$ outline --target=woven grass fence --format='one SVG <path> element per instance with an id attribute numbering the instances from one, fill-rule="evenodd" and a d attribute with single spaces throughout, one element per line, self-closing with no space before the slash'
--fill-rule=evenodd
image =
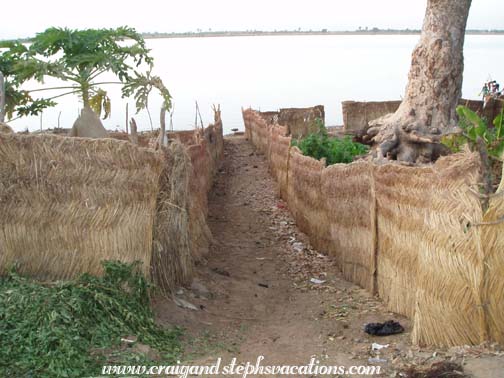
<path id="1" fill-rule="evenodd" d="M 204 153 L 202 161 L 190 154 L 191 148 L 175 141 L 161 151 L 135 146 L 119 135 L 116 139 L 98 139 L 72 138 L 54 135 L 24 135 L 0 133 L 0 249 L 0 275 L 15 265 L 20 273 L 43 279 L 66 279 L 85 273 L 102 274 L 102 260 L 141 261 L 145 274 L 165 291 L 170 291 L 177 285 L 188 283 L 191 279 L 193 262 L 199 258 L 202 239 L 207 243 L 212 239 L 206 221 L 206 196 L 211 186 L 212 176 L 222 155 L 222 125 L 218 123 L 204 130 L 212 141 L 207 141 L 204 135 L 195 147 Z M 183 141 L 194 144 L 195 139 L 185 131 Z M 202 188 L 198 187 L 199 177 L 203 177 Z"/>
<path id="2" fill-rule="evenodd" d="M 328 235 L 327 228 L 328 222 L 323 199 L 321 195 L 321 174 L 326 162 L 316 160 L 302 155 L 297 146 L 290 149 L 287 198 L 288 205 L 293 215 L 300 230 L 310 236 L 310 240 L 315 247 L 321 249 L 325 249 L 325 236 Z"/>
<path id="3" fill-rule="evenodd" d="M 20 272 L 42 278 L 70 278 L 85 272 L 100 274 L 102 260 L 141 261 L 146 275 L 151 265 L 152 235 L 160 177 L 163 167 L 163 155 L 148 149 L 138 148 L 130 143 L 111 139 L 87 139 L 60 137 L 53 135 L 0 134 L 0 239 L 0 270 L 4 270 L 18 263 Z"/>
<path id="4" fill-rule="evenodd" d="M 324 163 L 301 155 L 297 148 L 279 147 L 279 130 L 286 130 L 262 121 L 255 110 L 246 109 L 243 114 L 249 140 L 266 154 L 274 177 L 280 182 L 287 182 L 286 199 L 299 227 L 307 233 L 315 246 L 333 256 L 347 279 L 380 296 L 391 311 L 410 317 L 413 321 L 412 339 L 416 344 L 449 346 L 480 343 L 486 341 L 504 342 L 504 222 L 504 183 L 490 199 L 488 210 L 484 211 L 479 190 L 481 166 L 478 155 L 466 152 L 439 159 L 434 165 L 423 167 L 407 167 L 391 163 L 379 166 L 366 161 L 324 167 Z M 279 179 L 279 167 L 287 167 L 286 177 Z M 265 129 L 269 135 L 269 142 L 261 139 Z M 282 135 L 283 143 L 290 143 L 290 137 Z"/>
<path id="5" fill-rule="evenodd" d="M 278 185 L 278 194 L 282 199 L 287 200 L 288 180 L 288 171 L 289 151 L 291 142 L 291 138 L 286 136 L 287 132 L 286 128 L 275 124 L 271 129 L 271 137 L 269 145 L 269 166 L 274 177 Z"/>
<path id="6" fill-rule="evenodd" d="M 376 258 L 375 254 L 376 232 L 376 222 L 375 199 L 373 187 L 373 172 L 372 165 L 367 162 L 359 162 L 352 164 L 341 164 L 333 165 L 323 169 L 321 173 L 321 199 L 323 210 L 327 215 L 328 228 L 326 238 L 327 251 L 335 258 L 344 276 L 348 280 L 356 283 L 372 292 L 375 292 L 375 284 Z M 320 234 L 318 238 L 324 238 Z"/>

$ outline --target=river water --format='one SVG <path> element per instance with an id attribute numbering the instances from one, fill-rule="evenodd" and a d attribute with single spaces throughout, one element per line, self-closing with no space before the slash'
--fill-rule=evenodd
<path id="1" fill-rule="evenodd" d="M 172 94 L 174 103 L 173 124 L 175 129 L 189 129 L 195 126 L 195 101 L 198 102 L 204 125 L 213 121 L 211 104 L 221 104 L 225 133 L 234 128 L 243 129 L 241 107 L 250 107 L 262 110 L 273 110 L 283 107 L 304 107 L 322 104 L 326 107 L 326 124 L 331 125 L 342 124 L 341 101 L 347 100 L 366 101 L 397 100 L 402 97 L 406 85 L 412 50 L 419 39 L 418 35 L 321 35 L 315 36 L 281 36 L 157 39 L 148 39 L 147 43 L 155 59 L 154 74 L 160 75 Z M 490 77 L 498 81 L 503 80 L 504 36 L 492 35 L 467 35 L 465 42 L 464 52 L 465 58 L 463 98 L 477 99 L 483 83 Z M 57 107 L 45 111 L 42 117 L 42 127 L 56 127 L 59 114 L 61 127 L 71 127 L 77 115 L 80 105 L 77 96 L 61 98 Z M 110 85 L 105 87 L 112 100 L 112 117 L 102 122 L 109 129 L 124 129 L 126 100 L 121 99 L 118 86 Z M 18 131 L 26 129 L 35 130 L 40 127 L 40 117 L 30 117 L 13 121 L 12 125 Z M 161 99 L 153 93 L 149 106 L 154 129 L 159 127 L 159 111 Z M 140 130 L 147 130 L 151 127 L 147 111 L 135 115 Z M 134 108 L 134 101 L 129 99 L 130 116 Z M 113 79 L 105 76 L 103 80 Z"/>

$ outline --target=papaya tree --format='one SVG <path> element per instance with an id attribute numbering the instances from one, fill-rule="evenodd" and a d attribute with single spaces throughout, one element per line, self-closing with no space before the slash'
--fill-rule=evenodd
<path id="1" fill-rule="evenodd" d="M 153 60 L 141 35 L 131 28 L 121 27 L 116 29 L 97 29 L 75 30 L 63 28 L 50 28 L 36 35 L 28 44 L 13 41 L 0 43 L 0 68 L 6 79 L 6 112 L 11 118 L 14 111 L 19 116 L 38 114 L 43 109 L 56 104 L 54 100 L 65 95 L 78 94 L 82 100 L 84 109 L 92 109 L 99 116 L 103 111 L 105 119 L 110 113 L 110 100 L 102 86 L 109 84 L 121 84 L 123 97 L 134 95 L 137 111 L 145 108 L 148 104 L 148 96 L 153 88 L 157 88 L 163 98 L 163 106 L 169 109 L 171 105 L 171 96 L 159 77 L 151 75 Z M 69 84 L 56 87 L 44 87 L 32 90 L 23 90 L 23 85 L 29 80 L 35 80 L 42 83 L 45 77 L 53 77 Z M 47 98 L 34 98 L 34 94 L 56 89 L 62 91 L 58 95 Z M 104 73 L 113 73 L 117 81 L 99 81 Z"/>
<path id="2" fill-rule="evenodd" d="M 457 124 L 456 107 L 461 96 L 463 73 L 463 48 L 466 24 L 471 3 L 471 0 L 428 0 L 420 40 L 413 52 L 407 87 L 403 101 L 396 112 L 371 122 L 365 139 L 375 144 L 375 158 L 404 161 L 409 163 L 422 162 L 427 163 L 435 160 L 448 151 L 440 142 L 443 137 L 450 134 L 460 132 Z"/>

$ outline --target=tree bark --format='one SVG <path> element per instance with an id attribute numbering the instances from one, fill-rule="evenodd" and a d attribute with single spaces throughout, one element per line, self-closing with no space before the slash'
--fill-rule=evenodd
<path id="1" fill-rule="evenodd" d="M 442 136 L 457 132 L 456 107 L 461 96 L 463 73 L 463 49 L 465 30 L 471 0 L 428 0 L 420 41 L 414 49 L 404 100 L 396 112 L 371 122 L 365 139 L 376 144 L 375 157 L 381 159 L 399 160 L 411 163 L 420 162 L 430 162 L 447 153 L 447 149 L 439 143 Z"/>

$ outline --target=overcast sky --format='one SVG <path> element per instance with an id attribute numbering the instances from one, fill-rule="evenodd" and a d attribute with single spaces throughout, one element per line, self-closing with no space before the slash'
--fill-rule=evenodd
<path id="1" fill-rule="evenodd" d="M 359 27 L 400 28 L 420 29 L 427 0 L 247 0 L 153 0 L 129 1 L 86 0 L 81 2 L 57 0 L 19 0 L 1 2 L 0 39 L 28 37 L 51 26 L 78 28 L 89 28 L 114 27 L 125 25 L 134 27 L 141 32 L 177 32 L 203 30 L 278 30 L 289 29 L 318 30 L 322 29 L 337 30 L 354 30 Z M 504 29 L 504 0 L 473 0 L 467 28 L 476 29 Z"/>

